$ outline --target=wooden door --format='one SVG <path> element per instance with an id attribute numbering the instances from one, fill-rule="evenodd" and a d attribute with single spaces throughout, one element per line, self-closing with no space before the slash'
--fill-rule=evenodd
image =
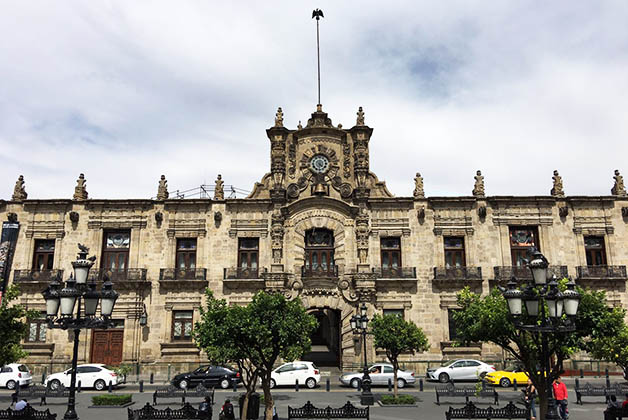
<path id="1" fill-rule="evenodd" d="M 91 363 L 101 363 L 109 365 L 118 365 L 122 362 L 123 344 L 123 330 L 95 330 L 93 333 L 91 355 Z"/>

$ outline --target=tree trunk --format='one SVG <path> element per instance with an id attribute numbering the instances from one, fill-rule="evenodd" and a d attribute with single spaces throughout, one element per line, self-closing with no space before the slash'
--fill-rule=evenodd
<path id="1" fill-rule="evenodd" d="M 397 383 L 398 375 L 398 364 L 397 360 L 391 360 L 391 362 L 393 366 L 393 383 L 394 397 L 397 398 L 398 394 L 398 387 Z"/>
<path id="2" fill-rule="evenodd" d="M 537 415 L 537 419 L 545 419 L 547 411 L 548 400 L 547 395 L 547 389 L 545 385 L 544 380 L 542 384 L 534 384 L 537 390 L 537 393 L 539 397 L 538 411 Z"/>
<path id="3" fill-rule="evenodd" d="M 265 404 L 265 420 L 272 420 L 273 414 L 273 400 L 270 388 L 270 372 L 266 375 L 264 375 L 262 382 L 262 386 L 264 394 Z"/>
<path id="4" fill-rule="evenodd" d="M 250 396 L 250 391 L 247 390 L 246 394 L 245 392 L 245 397 L 243 401 L 243 405 L 244 406 L 240 407 L 241 419 L 245 420 L 247 419 L 248 411 L 248 404 Z"/>

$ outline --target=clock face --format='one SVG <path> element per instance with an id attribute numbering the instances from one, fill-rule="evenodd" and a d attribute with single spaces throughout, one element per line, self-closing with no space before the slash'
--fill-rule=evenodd
<path id="1" fill-rule="evenodd" d="M 320 174 L 327 172 L 329 168 L 329 161 L 327 157 L 323 155 L 315 155 L 310 161 L 310 167 L 313 172 Z"/>

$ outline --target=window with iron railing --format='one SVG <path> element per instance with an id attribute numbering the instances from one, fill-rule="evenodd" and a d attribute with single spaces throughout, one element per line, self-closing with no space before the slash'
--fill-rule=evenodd
<path id="1" fill-rule="evenodd" d="M 526 267 L 526 261 L 529 257 L 528 252 L 533 247 L 540 251 L 540 248 L 538 238 L 538 231 L 537 227 L 510 227 L 509 230 L 510 244 L 512 263 L 513 267 Z"/>
<path id="2" fill-rule="evenodd" d="M 402 267 L 401 258 L 401 249 L 400 238 L 396 237 L 386 237 L 381 239 L 380 243 L 381 251 L 381 267 L 383 272 L 390 271 L 395 271 L 401 267 Z"/>
<path id="3" fill-rule="evenodd" d="M 53 269 L 55 246 L 55 240 L 37 239 L 35 242 L 35 248 L 33 262 L 33 269 L 37 271 L 51 270 Z"/>
<path id="4" fill-rule="evenodd" d="M 603 236 L 585 236 L 584 238 L 586 258 L 587 262 L 587 266 L 601 266 L 607 264 L 606 260 L 605 245 Z"/>
<path id="5" fill-rule="evenodd" d="M 464 237 L 444 237 L 445 265 L 446 268 L 461 267 L 465 267 L 465 256 Z"/>
<path id="6" fill-rule="evenodd" d="M 196 267 L 196 262 L 197 242 L 196 238 L 177 238 L 176 263 L 176 268 L 179 270 L 194 270 Z"/>
<path id="7" fill-rule="evenodd" d="M 256 278 L 258 273 L 259 261 L 259 238 L 240 238 L 238 242 L 238 271 L 243 275 L 247 275 L 247 277 Z"/>

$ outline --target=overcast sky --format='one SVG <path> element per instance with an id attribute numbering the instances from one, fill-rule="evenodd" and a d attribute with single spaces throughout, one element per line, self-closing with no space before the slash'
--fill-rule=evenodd
<path id="1" fill-rule="evenodd" d="M 155 195 L 160 174 L 166 174 L 171 192 L 213 182 L 220 172 L 225 182 L 248 191 L 269 169 L 269 143 L 264 130 L 272 125 L 278 105 L 283 108 L 288 129 L 307 119 L 316 106 L 316 24 L 311 18 L 312 8 L 321 7 L 326 17 L 321 21 L 322 103 L 334 124 L 353 127 L 358 106 L 364 106 L 367 125 L 375 129 L 370 144 L 371 168 L 396 196 L 411 196 L 415 172 L 424 174 L 426 195 L 470 195 L 476 169 L 483 170 L 488 195 L 548 195 L 554 169 L 560 170 L 567 195 L 610 195 L 614 168 L 628 176 L 628 2 L 622 1 L 316 1 L 59 1 L 1 1 L 0 28 L 0 198 L 10 199 L 17 175 L 24 174 L 29 198 L 71 198 L 78 174 L 84 171 L 90 198 L 149 198 Z"/>

